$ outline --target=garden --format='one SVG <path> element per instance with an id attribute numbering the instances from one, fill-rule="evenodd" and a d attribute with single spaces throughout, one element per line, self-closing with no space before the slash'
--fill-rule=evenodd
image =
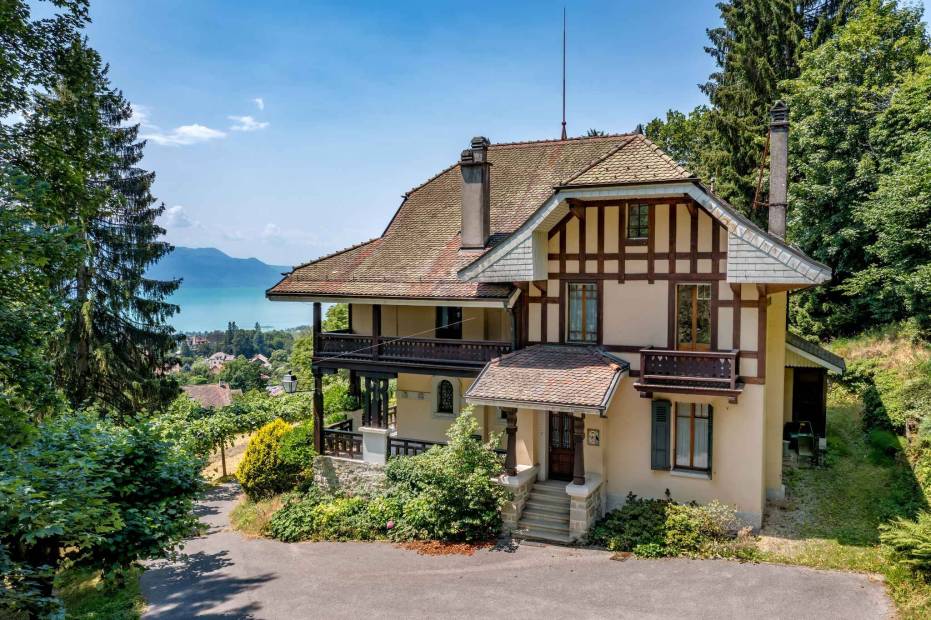
<path id="1" fill-rule="evenodd" d="M 507 491 L 493 480 L 502 470 L 502 465 L 492 446 L 475 439 L 479 424 L 470 413 L 462 413 L 448 431 L 449 445 L 433 447 L 420 455 L 393 459 L 384 467 L 384 484 L 377 489 L 356 489 L 325 490 L 314 483 L 311 426 L 307 422 L 292 426 L 280 420 L 267 424 L 256 433 L 236 474 L 247 498 L 232 513 L 233 526 L 246 533 L 271 537 L 284 541 L 356 540 L 431 541 L 481 543 L 496 538 L 501 528 L 500 508 L 507 499 Z"/>

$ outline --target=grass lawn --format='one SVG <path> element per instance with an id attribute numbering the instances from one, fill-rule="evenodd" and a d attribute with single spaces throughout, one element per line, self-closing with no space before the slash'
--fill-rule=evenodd
<path id="1" fill-rule="evenodd" d="M 860 425 L 860 405 L 851 398 L 834 394 L 830 403 L 828 414 L 828 454 L 826 467 L 789 469 L 786 473 L 787 501 L 769 506 L 760 544 L 764 560 L 822 568 L 877 573 L 885 578 L 890 592 L 903 618 L 931 618 L 931 584 L 892 561 L 886 549 L 879 544 L 877 526 L 895 516 L 913 516 L 918 510 L 926 507 L 926 500 L 909 466 L 901 453 L 892 456 L 868 443 Z"/>
<path id="2" fill-rule="evenodd" d="M 63 573 L 56 579 L 56 588 L 64 603 L 66 611 L 66 618 L 77 620 L 130 620 L 139 619 L 145 607 L 145 602 L 140 592 L 139 581 L 141 570 L 135 570 L 128 574 L 124 587 L 103 590 L 98 588 L 100 581 L 100 571 L 78 570 L 70 570 Z"/>
<path id="3" fill-rule="evenodd" d="M 243 495 L 238 503 L 231 512 L 230 521 L 232 529 L 250 537 L 261 537 L 267 524 L 275 512 L 281 508 L 284 502 L 281 496 L 275 496 L 269 499 L 253 502 Z"/>

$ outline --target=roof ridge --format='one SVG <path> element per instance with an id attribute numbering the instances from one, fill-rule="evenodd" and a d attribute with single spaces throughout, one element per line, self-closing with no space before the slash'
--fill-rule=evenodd
<path id="1" fill-rule="evenodd" d="M 607 153 L 589 163 L 576 173 L 566 180 L 559 183 L 559 185 L 567 185 L 573 180 L 579 177 L 599 164 L 603 162 L 623 149 L 634 141 L 636 134 L 629 134 L 628 139 L 614 148 L 609 150 Z"/>
<path id="2" fill-rule="evenodd" d="M 402 196 L 405 200 L 416 191 L 422 188 L 453 169 L 459 166 L 459 162 L 458 161 L 453 164 L 445 168 L 432 176 L 420 184 L 415 186 L 411 189 L 403 194 Z"/>
<path id="3" fill-rule="evenodd" d="M 562 142 L 597 141 L 604 141 L 623 137 L 627 137 L 637 135 L 634 133 L 618 133 L 595 136 L 581 136 L 565 138 L 532 140 L 495 143 L 490 144 L 488 148 L 516 147 L 528 145 L 547 144 Z"/>
<path id="4" fill-rule="evenodd" d="M 318 257 L 314 259 L 297 265 L 292 268 L 292 273 L 297 269 L 311 265 L 322 260 L 334 257 L 372 243 L 381 239 L 383 237 L 377 237 L 364 241 L 360 242 L 350 246 Z"/>

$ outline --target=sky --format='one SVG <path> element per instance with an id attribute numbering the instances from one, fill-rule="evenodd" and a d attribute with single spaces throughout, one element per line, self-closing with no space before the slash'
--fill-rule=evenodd
<path id="1" fill-rule="evenodd" d="M 567 117 L 569 135 L 581 135 L 590 127 L 610 132 L 629 131 L 670 109 L 689 110 L 706 100 L 697 87 L 714 68 L 704 48 L 707 29 L 720 23 L 713 0 L 627 0 L 611 2 L 376 2 L 337 2 L 226 0 L 92 0 L 89 40 L 109 64 L 112 81 L 132 103 L 148 145 L 142 166 L 157 173 L 154 192 L 167 208 L 161 221 L 172 244 L 194 247 L 216 247 L 235 257 L 256 257 L 271 264 L 294 265 L 381 234 L 406 192 L 456 161 L 472 136 L 483 135 L 495 142 L 557 138 L 560 130 L 561 100 L 562 9 L 568 7 Z"/>

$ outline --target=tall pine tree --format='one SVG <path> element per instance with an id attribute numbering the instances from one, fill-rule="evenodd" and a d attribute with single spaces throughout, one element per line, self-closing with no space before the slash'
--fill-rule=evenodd
<path id="1" fill-rule="evenodd" d="M 54 350 L 58 379 L 74 407 L 99 405 L 103 411 L 129 417 L 144 409 L 158 408 L 178 391 L 173 381 L 159 375 L 176 344 L 176 337 L 166 322 L 178 308 L 164 300 L 178 287 L 179 281 L 157 281 L 145 277 L 145 269 L 172 249 L 170 245 L 158 239 L 165 233 L 155 222 L 165 207 L 156 204 L 150 190 L 155 175 L 138 167 L 145 143 L 138 141 L 138 126 L 126 125 L 133 112 L 120 92 L 112 88 L 99 55 L 78 38 L 56 58 L 57 83 L 51 93 L 38 95 L 28 124 L 35 175 L 45 179 L 57 204 L 59 216 L 81 248 L 76 268 L 61 283 L 61 295 L 68 301 L 61 332 Z"/>
<path id="2" fill-rule="evenodd" d="M 761 222 L 766 218 L 765 209 L 753 209 L 753 203 L 765 143 L 769 109 L 780 96 L 779 82 L 798 76 L 800 56 L 806 48 L 827 38 L 847 18 L 856 0 L 729 0 L 718 4 L 724 25 L 707 30 L 711 45 L 705 48 L 719 67 L 700 88 L 712 103 L 709 120 L 714 136 L 711 146 L 702 156 L 705 171 L 714 176 L 717 192 Z"/>

